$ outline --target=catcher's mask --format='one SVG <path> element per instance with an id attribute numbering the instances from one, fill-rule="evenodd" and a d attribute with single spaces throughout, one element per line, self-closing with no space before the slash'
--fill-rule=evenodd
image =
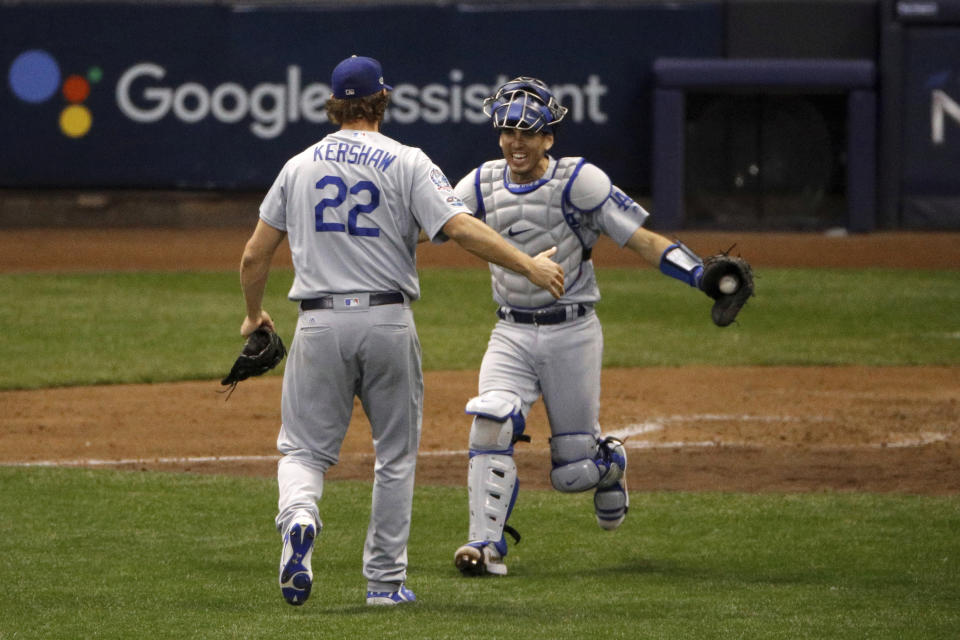
<path id="1" fill-rule="evenodd" d="M 565 107 L 561 106 L 544 82 L 532 77 L 520 76 L 500 86 L 494 96 L 484 99 L 483 112 L 491 118 L 495 129 L 511 128 L 526 131 L 553 133 L 553 127 L 561 121 L 569 110 Z"/>

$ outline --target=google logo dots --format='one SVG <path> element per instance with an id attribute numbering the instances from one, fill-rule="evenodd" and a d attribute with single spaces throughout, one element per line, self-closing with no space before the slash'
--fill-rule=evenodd
<path id="1" fill-rule="evenodd" d="M 43 50 L 36 49 L 23 52 L 11 64 L 8 75 L 8 82 L 11 89 L 17 97 L 27 103 L 38 104 L 49 100 L 57 91 L 58 86 L 68 105 L 60 112 L 59 123 L 62 134 L 72 138 L 80 138 L 88 133 L 92 125 L 92 113 L 83 103 L 90 96 L 91 86 L 102 79 L 103 71 L 98 67 L 91 68 L 85 76 L 74 74 L 67 76 L 61 84 L 62 75 L 59 65 L 52 55 Z"/>
<path id="2" fill-rule="evenodd" d="M 64 82 L 62 88 L 62 92 L 64 96 L 69 102 L 74 104 L 83 102 L 89 95 L 90 91 L 90 85 L 86 79 L 78 75 L 70 75 Z"/>

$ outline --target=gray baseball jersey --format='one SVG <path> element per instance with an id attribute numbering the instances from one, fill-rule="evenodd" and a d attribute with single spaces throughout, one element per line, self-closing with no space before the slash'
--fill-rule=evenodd
<path id="1" fill-rule="evenodd" d="M 372 511 L 364 552 L 364 573 L 371 591 L 389 590 L 404 580 L 415 465 L 421 427 L 423 388 L 420 347 L 409 302 L 420 296 L 414 253 L 420 228 L 433 238 L 453 216 L 467 211 L 443 174 L 421 150 L 403 145 L 379 133 L 342 129 L 288 160 L 264 199 L 259 215 L 264 222 L 288 233 L 295 275 L 289 298 L 300 301 L 327 298 L 327 308 L 301 309 L 283 377 L 282 424 L 276 445 L 284 457 L 278 467 L 279 500 L 278 529 L 284 531 L 298 510 L 307 510 L 320 522 L 316 504 L 322 494 L 324 472 L 336 463 L 357 396 L 370 420 L 376 459 Z M 378 294 L 394 293 L 394 301 L 374 304 Z"/>
<path id="2" fill-rule="evenodd" d="M 323 293 L 401 290 L 411 301 L 420 297 L 415 261 L 415 253 L 420 227 L 433 239 L 454 214 L 466 211 L 444 175 L 420 149 L 404 145 L 380 133 L 344 129 L 330 135 L 288 160 L 261 204 L 260 217 L 264 222 L 288 233 L 296 275 L 289 297 L 295 300 L 315 297 Z"/>
<path id="3" fill-rule="evenodd" d="M 496 265 L 490 265 L 493 298 L 500 305 L 501 319 L 495 326 L 480 367 L 479 394 L 495 391 L 519 395 L 524 415 L 542 394 L 553 434 L 585 432 L 599 434 L 598 420 L 603 339 L 601 326 L 592 305 L 601 299 L 590 255 L 601 232 L 623 247 L 649 214 L 610 182 L 602 171 L 580 158 L 551 158 L 543 178 L 531 184 L 511 184 L 505 160 L 486 162 L 461 180 L 455 190 L 469 208 L 509 242 L 531 255 L 557 245 L 554 259 L 564 267 L 566 292 L 560 301 Z M 569 319 L 562 323 L 542 325 L 515 322 L 509 311 L 565 313 Z"/>

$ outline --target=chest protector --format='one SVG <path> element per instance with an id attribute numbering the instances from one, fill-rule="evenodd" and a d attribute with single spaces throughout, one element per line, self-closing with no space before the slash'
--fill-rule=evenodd
<path id="1" fill-rule="evenodd" d="M 566 290 L 570 291 L 581 274 L 584 262 L 589 260 L 590 249 L 597 240 L 597 232 L 582 225 L 584 214 L 570 204 L 568 194 L 570 185 L 583 163 L 583 158 L 566 157 L 558 160 L 552 158 L 543 179 L 530 185 L 510 185 L 506 179 L 506 161 L 502 159 L 485 163 L 478 168 L 477 187 L 485 222 L 518 249 L 532 257 L 556 245 L 557 253 L 551 258 L 564 268 Z M 516 309 L 535 309 L 551 306 L 557 302 L 549 292 L 534 285 L 521 275 L 491 263 L 490 267 L 494 299 L 501 305 Z"/>

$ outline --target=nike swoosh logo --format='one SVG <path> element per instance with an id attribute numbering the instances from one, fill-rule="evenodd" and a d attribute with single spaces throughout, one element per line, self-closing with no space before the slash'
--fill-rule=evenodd
<path id="1" fill-rule="evenodd" d="M 508 234 L 511 238 L 516 236 L 532 230 L 532 228 L 528 228 L 517 230 L 516 231 L 512 228 L 508 229 Z"/>

